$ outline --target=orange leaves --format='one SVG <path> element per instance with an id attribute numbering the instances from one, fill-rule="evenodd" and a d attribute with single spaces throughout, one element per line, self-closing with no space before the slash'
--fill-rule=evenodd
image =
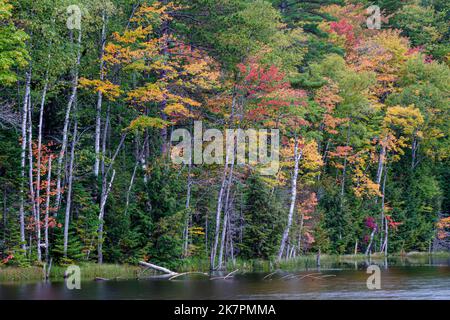
<path id="1" fill-rule="evenodd" d="M 108 99 L 112 101 L 116 101 L 114 100 L 119 97 L 121 93 L 120 87 L 119 86 L 114 84 L 107 80 L 103 81 L 99 80 L 91 80 L 84 78 L 80 78 L 79 83 L 80 87 L 92 89 L 95 92 L 100 92 Z"/>
<path id="2" fill-rule="evenodd" d="M 172 3 L 166 4 L 166 5 L 159 1 L 155 1 L 150 5 L 145 4 L 141 5 L 137 11 L 135 12 L 134 16 L 130 21 L 135 22 L 141 23 L 145 20 L 149 20 L 155 22 L 160 22 L 172 20 L 171 16 L 169 15 L 169 11 L 174 11 L 182 8 Z"/>
<path id="3" fill-rule="evenodd" d="M 371 198 L 376 196 L 380 197 L 382 195 L 379 188 L 379 185 L 372 180 L 365 174 L 361 171 L 357 170 L 354 176 L 358 180 L 358 184 L 353 188 L 354 194 L 355 192 L 356 197 L 360 198 L 364 197 Z"/>
<path id="4" fill-rule="evenodd" d="M 333 157 L 342 158 L 350 156 L 350 155 L 353 150 L 354 149 L 350 146 L 339 146 L 337 147 L 335 152 L 330 151 L 329 154 L 330 157 Z"/>
<path id="5" fill-rule="evenodd" d="M 450 228 L 450 217 L 443 217 L 445 218 L 441 218 L 436 224 L 438 231 L 438 238 L 441 239 L 445 239 L 447 238 L 449 234 L 449 233 L 445 230 Z"/>

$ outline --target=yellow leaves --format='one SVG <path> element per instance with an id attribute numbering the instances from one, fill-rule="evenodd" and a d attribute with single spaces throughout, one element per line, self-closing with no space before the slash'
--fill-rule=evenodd
<path id="1" fill-rule="evenodd" d="M 404 134 L 409 135 L 415 135 L 420 137 L 423 134 L 417 130 L 422 126 L 424 122 L 424 118 L 421 113 L 419 109 L 414 107 L 415 106 L 411 105 L 407 107 L 396 106 L 388 108 L 386 115 L 384 119 L 384 124 L 385 128 L 393 130 L 400 129 Z"/>
<path id="2" fill-rule="evenodd" d="M 145 4 L 139 7 L 134 16 L 131 20 L 133 22 L 141 22 L 146 19 L 154 22 L 158 22 L 171 20 L 171 18 L 167 12 L 170 10 L 174 10 L 178 8 L 172 4 L 165 5 L 158 1 L 157 1 L 150 5 Z"/>
<path id="3" fill-rule="evenodd" d="M 172 115 L 175 114 L 185 116 L 187 117 L 191 115 L 189 111 L 183 104 L 179 103 L 174 103 L 166 106 L 166 108 L 162 111 L 168 115 Z"/>
<path id="4" fill-rule="evenodd" d="M 380 186 L 368 177 L 365 173 L 360 167 L 356 167 L 354 175 L 353 180 L 357 182 L 356 186 L 353 189 L 355 195 L 359 198 L 365 197 L 369 198 L 377 196 L 379 197 L 382 195 L 380 191 Z"/>
<path id="5" fill-rule="evenodd" d="M 151 27 L 153 26 L 147 26 L 144 28 L 143 26 L 139 26 L 135 29 L 129 29 L 125 31 L 122 36 L 116 32 L 113 33 L 113 37 L 115 41 L 120 42 L 125 44 L 129 44 L 134 43 L 138 40 L 145 39 L 147 35 L 151 33 L 153 28 Z"/>
<path id="6" fill-rule="evenodd" d="M 396 30 L 386 29 L 377 34 L 373 37 L 373 41 L 384 48 L 393 55 L 393 63 L 397 64 L 406 61 L 406 55 L 409 49 L 409 43 L 407 39 L 400 36 L 400 31 Z"/>
<path id="7" fill-rule="evenodd" d="M 79 86 L 83 88 L 87 88 L 91 89 L 95 92 L 100 92 L 108 99 L 112 101 L 113 101 L 120 96 L 121 92 L 120 86 L 114 84 L 107 80 L 103 81 L 99 80 L 91 80 L 84 78 L 80 78 L 79 82 Z"/>
<path id="8" fill-rule="evenodd" d="M 138 104 L 142 104 L 150 102 L 162 102 L 165 98 L 168 93 L 167 89 L 162 88 L 156 83 L 147 83 L 145 86 L 137 88 L 127 93 L 127 100 Z"/>
<path id="9" fill-rule="evenodd" d="M 170 123 L 159 118 L 144 116 L 139 116 L 139 117 L 132 121 L 127 129 L 132 130 L 137 130 L 141 131 L 147 128 L 154 128 L 161 129 L 166 127 L 171 124 Z"/>
<path id="10" fill-rule="evenodd" d="M 203 236 L 205 235 L 204 228 L 202 227 L 195 227 L 197 226 L 189 228 L 190 234 L 196 236 Z"/>
<path id="11" fill-rule="evenodd" d="M 313 140 L 307 143 L 306 143 L 303 149 L 303 154 L 302 169 L 308 171 L 316 171 L 320 169 L 324 164 L 322 159 L 322 155 L 321 155 L 318 150 L 318 146 L 317 141 Z"/>

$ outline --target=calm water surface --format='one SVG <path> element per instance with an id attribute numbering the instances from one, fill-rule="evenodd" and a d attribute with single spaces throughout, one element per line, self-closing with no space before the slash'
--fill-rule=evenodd
<path id="1" fill-rule="evenodd" d="M 282 279 L 283 274 L 277 274 L 270 280 L 263 279 L 267 273 L 254 273 L 238 274 L 232 279 L 212 281 L 206 278 L 192 277 L 188 279 L 171 281 L 163 279 L 128 280 L 115 280 L 99 282 L 91 281 L 84 281 L 81 285 L 81 290 L 68 290 L 63 282 L 16 283 L 0 284 L 0 300 L 5 299 L 197 299 L 201 300 L 210 299 L 450 299 L 450 261 L 446 260 L 421 265 L 407 264 L 390 266 L 380 265 L 381 271 L 381 290 L 368 290 L 366 284 L 368 276 L 364 264 L 360 265 L 345 264 L 335 268 L 321 269 L 322 275 L 332 275 L 322 279 L 308 277 L 301 279 Z M 318 272 L 315 268 L 314 270 L 294 272 L 298 275 L 306 275 Z"/>

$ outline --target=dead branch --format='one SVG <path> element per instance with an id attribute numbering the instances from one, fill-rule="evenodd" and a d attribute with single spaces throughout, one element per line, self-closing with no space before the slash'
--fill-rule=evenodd
<path id="1" fill-rule="evenodd" d="M 186 272 L 184 273 L 180 273 L 170 277 L 168 280 L 172 280 L 184 275 L 193 274 L 199 274 L 207 276 L 209 275 L 207 273 L 199 272 Z"/>
<path id="2" fill-rule="evenodd" d="M 141 261 L 140 260 L 139 264 L 148 268 L 150 268 L 167 274 L 173 276 L 178 275 L 178 273 L 170 270 L 166 268 L 155 265 L 147 262 Z"/>
<path id="3" fill-rule="evenodd" d="M 234 274 L 240 270 L 238 269 L 236 269 L 225 276 L 223 277 L 218 277 L 210 278 L 210 280 L 218 280 L 220 279 L 225 280 L 230 277 Z"/>

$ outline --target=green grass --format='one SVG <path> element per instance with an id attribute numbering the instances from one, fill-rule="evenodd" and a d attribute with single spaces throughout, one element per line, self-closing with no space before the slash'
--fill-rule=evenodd
<path id="1" fill-rule="evenodd" d="M 114 279 L 118 278 L 125 279 L 135 279 L 137 273 L 140 269 L 139 267 L 130 265 L 106 264 L 100 265 L 92 263 L 88 263 L 86 264 L 80 264 L 81 272 L 81 276 L 83 280 L 92 280 L 99 276 L 99 278 Z M 34 267 L 21 268 L 17 267 L 6 267 L 0 268 L 0 282 L 29 281 L 43 280 L 44 276 L 42 267 Z M 63 280 L 65 271 L 67 267 L 61 266 L 53 266 L 51 270 L 50 277 L 51 280 Z"/>

